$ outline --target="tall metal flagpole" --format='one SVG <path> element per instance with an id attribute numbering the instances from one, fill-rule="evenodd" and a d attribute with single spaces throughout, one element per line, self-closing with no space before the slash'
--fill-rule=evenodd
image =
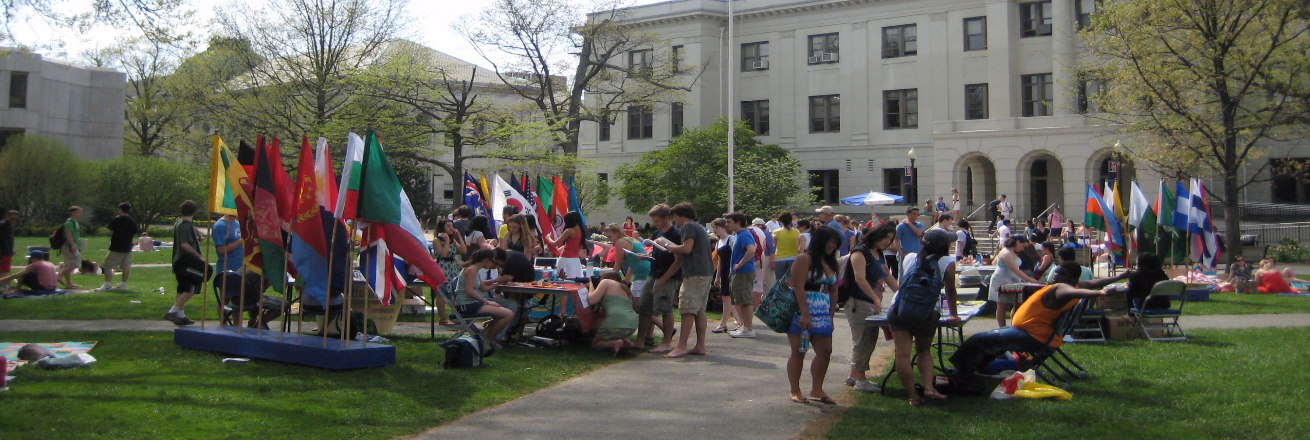
<path id="1" fill-rule="evenodd" d="M 734 70 L 733 55 L 735 51 L 734 42 L 734 21 L 733 0 L 728 0 L 727 51 L 727 68 L 726 66 L 728 96 L 727 109 L 728 137 L 727 143 L 728 153 L 728 175 L 727 212 L 735 212 L 734 206 L 735 196 L 735 145 L 734 82 Z"/>

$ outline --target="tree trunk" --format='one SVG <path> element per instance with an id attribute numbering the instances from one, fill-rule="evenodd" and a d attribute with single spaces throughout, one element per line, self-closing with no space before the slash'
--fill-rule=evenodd
<path id="1" fill-rule="evenodd" d="M 1227 261 L 1231 263 L 1236 256 L 1242 254 L 1241 244 L 1240 215 L 1240 193 L 1237 173 L 1233 171 L 1226 171 L 1224 176 L 1225 228 L 1226 233 L 1224 237 L 1226 249 L 1228 250 Z"/>

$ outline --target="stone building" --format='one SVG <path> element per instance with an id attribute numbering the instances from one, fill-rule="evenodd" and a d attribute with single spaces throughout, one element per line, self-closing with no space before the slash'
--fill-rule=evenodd
<path id="1" fill-rule="evenodd" d="M 970 211 L 1005 193 L 1021 218 L 1029 218 L 1056 204 L 1072 219 L 1082 217 L 1085 182 L 1101 183 L 1108 172 L 1114 137 L 1111 127 L 1099 126 L 1084 97 L 1100 86 L 1074 77 L 1071 67 L 1089 59 L 1076 32 L 1088 23 L 1098 0 L 1015 1 L 977 0 L 876 1 L 872 0 L 753 0 L 736 2 L 732 64 L 725 69 L 727 3 L 722 0 L 677 0 L 630 8 L 627 18 L 633 27 L 663 36 L 672 48 L 654 48 L 654 54 L 680 52 L 685 60 L 708 68 L 679 107 L 628 110 L 609 128 L 586 124 L 579 153 L 604 164 L 599 172 L 610 174 L 620 164 L 635 161 L 639 154 L 666 146 L 676 127 L 709 126 L 731 106 L 754 127 L 764 143 L 778 144 L 792 151 L 819 191 L 821 204 L 833 205 L 840 212 L 867 214 L 869 207 L 838 207 L 839 198 L 872 191 L 909 195 L 920 206 L 926 198 L 949 197 L 951 188 L 959 188 L 964 209 Z M 1265 184 L 1249 187 L 1246 200 L 1310 203 L 1310 188 L 1282 188 Z M 1305 143 L 1270 147 L 1270 157 L 1310 156 Z M 1156 175 L 1127 166 L 1123 174 L 1140 179 L 1149 197 L 1154 197 Z M 608 211 L 588 216 L 615 222 L 629 213 L 615 200 Z M 907 189 L 905 178 L 911 148 L 916 152 L 917 180 Z M 735 102 L 727 102 L 724 73 L 735 76 Z M 876 208 L 883 213 L 904 212 L 903 206 Z"/>
<path id="2" fill-rule="evenodd" d="M 65 62 L 46 59 L 41 55 L 14 48 L 0 48 L 0 96 L 7 97 L 0 109 L 0 149 L 5 139 L 16 134 L 45 136 L 63 142 L 81 159 L 92 160 L 119 157 L 123 151 L 125 120 L 126 74 L 112 69 L 77 66 Z"/>

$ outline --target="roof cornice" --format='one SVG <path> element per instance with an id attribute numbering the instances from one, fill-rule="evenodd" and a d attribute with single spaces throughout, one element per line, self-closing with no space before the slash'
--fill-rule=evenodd
<path id="1" fill-rule="evenodd" d="M 772 5 L 735 11 L 735 16 L 739 19 L 751 19 L 792 15 L 850 7 L 890 0 L 847 0 L 827 1 L 802 0 L 781 5 Z M 647 27 L 686 22 L 700 21 L 704 20 L 726 22 L 728 17 L 726 11 L 707 9 L 700 9 L 667 14 L 655 15 L 627 20 L 626 25 L 632 27 Z"/>

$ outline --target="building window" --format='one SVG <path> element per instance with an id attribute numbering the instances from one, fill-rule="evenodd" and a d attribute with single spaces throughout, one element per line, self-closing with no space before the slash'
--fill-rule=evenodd
<path id="1" fill-rule="evenodd" d="M 813 96 L 809 98 L 810 106 L 811 133 L 840 132 L 840 95 L 826 95 L 824 96 Z"/>
<path id="2" fill-rule="evenodd" d="M 1045 159 L 1038 159 L 1033 162 L 1030 169 L 1030 199 L 1029 203 L 1030 211 L 1030 217 L 1035 218 L 1047 208 L 1048 204 L 1048 161 Z"/>
<path id="3" fill-rule="evenodd" d="M 1049 36 L 1052 34 L 1052 10 L 1050 1 L 1041 2 L 1023 3 L 1019 5 L 1020 9 L 1020 31 L 1021 37 L 1026 37 Z"/>
<path id="4" fill-rule="evenodd" d="M 9 95 L 9 108 L 26 108 L 27 101 L 28 73 L 24 72 L 11 72 Z"/>
<path id="5" fill-rule="evenodd" d="M 835 63 L 839 61 L 839 42 L 838 33 L 828 33 L 830 34 L 810 35 L 808 38 L 809 45 L 808 54 L 808 64 Z"/>
<path id="6" fill-rule="evenodd" d="M 7 128 L 0 128 L 0 151 L 3 151 L 8 144 L 10 140 L 17 136 L 22 136 L 26 133 L 24 129 Z"/>
<path id="7" fill-rule="evenodd" d="M 897 90 L 884 91 L 884 129 L 918 128 L 917 88 Z"/>
<path id="8" fill-rule="evenodd" d="M 684 106 L 681 102 L 672 104 L 671 117 L 671 128 L 672 136 L 675 137 L 682 134 L 684 126 Z"/>
<path id="9" fill-rule="evenodd" d="M 1101 0 L 1075 0 L 1075 5 L 1077 17 L 1077 29 L 1082 30 L 1090 27 L 1092 16 L 1098 8 Z"/>
<path id="10" fill-rule="evenodd" d="M 759 100 L 757 101 L 745 101 L 741 102 L 741 119 L 745 121 L 747 126 L 753 130 L 755 134 L 761 136 L 769 134 L 769 100 Z"/>
<path id="11" fill-rule="evenodd" d="M 629 76 L 641 74 L 649 74 L 651 50 L 647 49 L 645 50 L 636 50 L 628 52 L 629 64 Z"/>
<path id="12" fill-rule="evenodd" d="M 608 111 L 602 111 L 600 119 L 601 119 L 598 123 L 599 129 L 598 140 L 603 142 L 611 140 L 611 127 L 612 123 Z"/>
<path id="13" fill-rule="evenodd" d="M 917 25 L 913 24 L 887 27 L 882 28 L 883 40 L 882 58 L 893 58 L 905 56 L 911 56 L 917 54 Z"/>
<path id="14" fill-rule="evenodd" d="M 671 47 L 671 55 L 672 59 L 671 61 L 673 72 L 674 74 L 682 73 L 682 62 L 684 54 L 684 45 L 676 45 Z"/>
<path id="15" fill-rule="evenodd" d="M 839 203 L 840 199 L 839 190 L 839 170 L 833 169 L 827 170 L 809 170 L 810 186 L 816 199 L 819 203 L 832 204 Z"/>
<path id="16" fill-rule="evenodd" d="M 1053 76 L 1050 72 L 1045 74 L 1021 75 L 1022 99 L 1022 116 L 1026 117 L 1043 116 L 1052 116 L 1053 82 Z"/>
<path id="17" fill-rule="evenodd" d="M 1099 97 L 1104 91 L 1104 80 L 1084 78 L 1079 81 L 1078 94 L 1078 112 L 1082 114 L 1091 113 L 1096 113 L 1101 111 L 1096 102 Z"/>
<path id="18" fill-rule="evenodd" d="M 742 45 L 741 58 L 742 62 L 741 69 L 743 71 L 768 70 L 769 53 L 768 50 L 768 42 L 756 42 L 754 43 L 747 43 Z"/>
<path id="19" fill-rule="evenodd" d="M 905 196 L 905 202 L 914 205 L 914 201 L 917 200 L 914 194 L 910 194 L 905 191 L 914 191 L 910 181 L 911 177 L 907 173 L 908 167 L 900 167 L 896 168 L 883 168 L 883 181 L 884 179 L 883 192 L 889 194 Z M 917 169 L 910 172 L 917 173 Z"/>
<path id="20" fill-rule="evenodd" d="M 987 49 L 986 17 L 974 17 L 964 19 L 964 50 L 968 51 L 983 50 Z"/>
<path id="21" fill-rule="evenodd" d="M 628 109 L 628 139 L 649 139 L 653 137 L 653 112 L 649 106 L 630 106 Z"/>
<path id="22" fill-rule="evenodd" d="M 965 86 L 966 110 L 965 120 L 984 119 L 989 119 L 989 107 L 988 84 L 985 83 L 981 84 L 969 84 Z"/>

